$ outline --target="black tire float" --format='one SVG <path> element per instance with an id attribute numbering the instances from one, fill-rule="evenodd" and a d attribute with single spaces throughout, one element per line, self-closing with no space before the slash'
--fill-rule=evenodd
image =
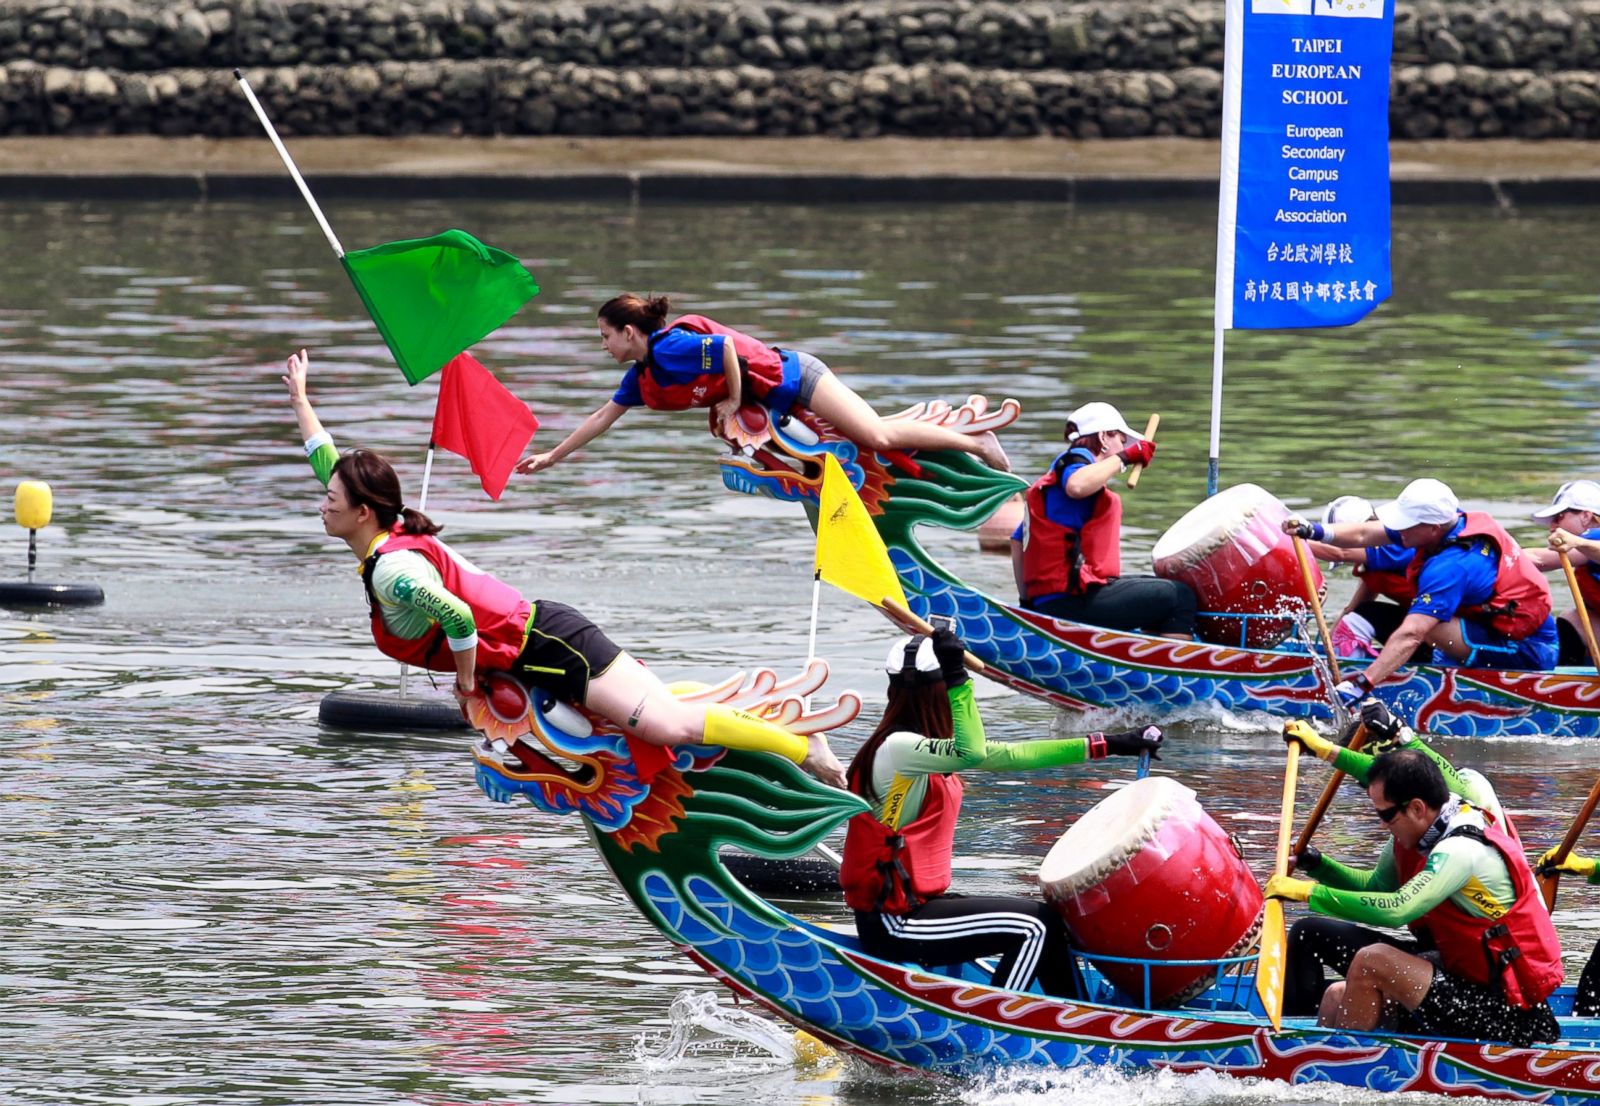
<path id="1" fill-rule="evenodd" d="M 392 692 L 366 691 L 336 691 L 325 696 L 320 702 L 318 718 L 322 725 L 333 729 L 385 733 L 471 731 L 453 699 L 409 695 L 404 697 Z"/>
<path id="2" fill-rule="evenodd" d="M 728 872 L 748 889 L 759 894 L 774 895 L 839 895 L 840 889 L 838 866 L 824 859 L 812 856 L 773 859 L 740 853 L 723 853 L 721 859 Z"/>

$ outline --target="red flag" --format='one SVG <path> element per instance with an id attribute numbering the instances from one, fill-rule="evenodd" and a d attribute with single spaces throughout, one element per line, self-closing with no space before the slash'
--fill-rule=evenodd
<path id="1" fill-rule="evenodd" d="M 465 457 L 491 499 L 499 500 L 513 468 L 540 424 L 530 409 L 467 352 L 462 352 L 444 365 L 432 434 L 434 445 Z"/>

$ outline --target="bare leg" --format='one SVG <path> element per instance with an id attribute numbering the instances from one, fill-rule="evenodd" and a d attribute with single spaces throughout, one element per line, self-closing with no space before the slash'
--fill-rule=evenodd
<path id="1" fill-rule="evenodd" d="M 1465 639 L 1460 618 L 1453 618 L 1439 623 L 1425 635 L 1425 640 L 1458 662 L 1466 661 L 1471 652 L 1471 646 Z"/>
<path id="2" fill-rule="evenodd" d="M 707 705 L 682 702 L 649 670 L 624 651 L 603 675 L 590 681 L 584 705 L 622 728 L 626 733 L 657 745 L 703 744 L 707 721 Z M 844 768 L 832 752 L 824 734 L 814 734 L 805 739 L 806 751 L 801 766 L 831 786 L 844 787 Z M 790 743 L 799 739 L 762 720 L 751 720 L 747 727 L 759 743 L 762 728 L 776 738 L 786 737 Z"/>
<path id="3" fill-rule="evenodd" d="M 834 374 L 828 373 L 818 381 L 810 406 L 813 411 L 833 424 L 849 439 L 865 449 L 878 452 L 901 449 L 953 450 L 975 454 L 988 465 L 1001 471 L 1010 471 L 1010 463 L 993 432 L 969 435 L 939 426 L 911 420 L 886 421 L 868 404 Z"/>
<path id="4" fill-rule="evenodd" d="M 1334 1024 L 1339 1028 L 1362 1030 L 1377 1029 L 1382 1022 L 1386 1002 L 1413 1010 L 1422 1003 L 1433 980 L 1434 968 L 1429 962 L 1389 945 L 1376 944 L 1360 949 L 1352 960 L 1342 993 L 1342 998 Z"/>
<path id="5" fill-rule="evenodd" d="M 1331 983 L 1324 993 L 1319 1007 L 1318 1024 L 1322 1026 L 1336 1026 L 1339 1011 L 1342 1005 L 1346 984 L 1342 981 Z"/>

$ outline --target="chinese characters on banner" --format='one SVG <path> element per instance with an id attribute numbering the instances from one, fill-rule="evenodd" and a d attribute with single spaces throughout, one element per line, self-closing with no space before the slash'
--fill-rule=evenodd
<path id="1" fill-rule="evenodd" d="M 1340 326 L 1358 321 L 1391 294 L 1388 117 L 1394 0 L 1228 0 L 1222 180 L 1217 285 L 1217 328 L 1258 329 Z"/>

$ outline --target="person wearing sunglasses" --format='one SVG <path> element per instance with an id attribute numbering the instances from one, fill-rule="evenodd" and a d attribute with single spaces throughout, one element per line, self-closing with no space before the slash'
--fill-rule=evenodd
<path id="1" fill-rule="evenodd" d="M 1378 756 L 1367 772 L 1367 792 L 1373 814 L 1389 836 L 1373 870 L 1356 869 L 1322 856 L 1310 867 L 1318 882 L 1274 874 L 1264 890 L 1268 897 L 1306 903 L 1314 913 L 1353 924 L 1345 937 L 1352 950 L 1342 981 L 1329 985 L 1320 1002 L 1318 1024 L 1360 1031 L 1391 1027 L 1408 1033 L 1525 1045 L 1559 1039 L 1561 1031 L 1547 1000 L 1564 978 L 1559 941 L 1519 844 L 1476 808 L 1452 795 L 1437 762 L 1417 749 L 1400 749 Z M 1401 939 L 1366 926 L 1409 927 L 1414 937 Z"/>
<path id="2" fill-rule="evenodd" d="M 1600 559 L 1583 550 L 1575 539 L 1600 540 L 1600 484 L 1590 480 L 1575 480 L 1561 485 L 1549 505 L 1533 513 L 1532 518 L 1546 523 L 1550 531 L 1549 549 L 1528 549 L 1528 556 L 1540 570 L 1547 572 L 1561 572 L 1560 551 L 1568 552 L 1592 626 L 1600 634 L 1600 568 Z M 1560 639 L 1558 664 L 1568 666 L 1592 666 L 1576 608 L 1560 614 L 1557 624 Z"/>

